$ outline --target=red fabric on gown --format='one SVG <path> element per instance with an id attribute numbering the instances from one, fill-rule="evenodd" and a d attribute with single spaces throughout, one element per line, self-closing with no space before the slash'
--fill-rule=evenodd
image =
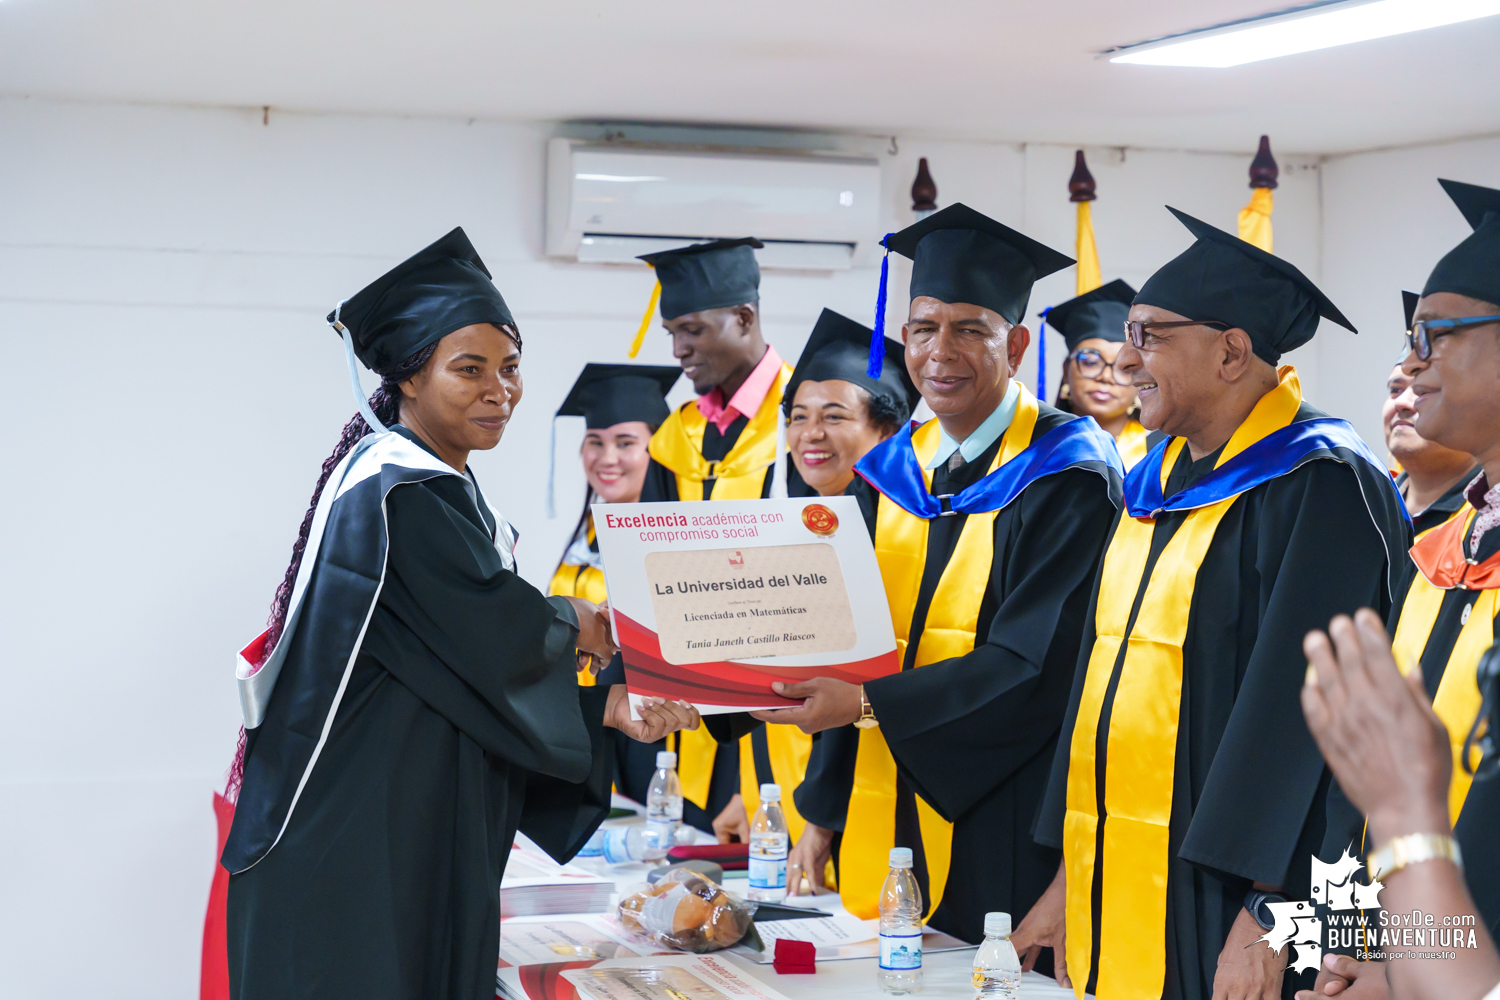
<path id="1" fill-rule="evenodd" d="M 215 854 L 214 871 L 205 919 L 200 984 L 200 1000 L 230 1000 L 227 964 L 226 920 L 226 904 L 229 873 L 219 862 L 232 824 L 235 806 L 216 791 L 212 799 L 217 823 L 217 850 Z"/>

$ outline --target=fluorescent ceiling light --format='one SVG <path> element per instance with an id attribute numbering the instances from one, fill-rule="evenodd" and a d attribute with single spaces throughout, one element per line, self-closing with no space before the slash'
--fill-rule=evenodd
<path id="1" fill-rule="evenodd" d="M 588 173 L 576 173 L 574 179 L 588 181 L 612 182 L 629 183 L 666 181 L 666 177 L 645 175 L 638 176 Z"/>
<path id="2" fill-rule="evenodd" d="M 1111 62 L 1142 65 L 1224 68 L 1271 58 L 1363 41 L 1500 14 L 1500 0 L 1336 0 L 1306 5 L 1258 17 L 1117 48 L 1104 53 Z"/>

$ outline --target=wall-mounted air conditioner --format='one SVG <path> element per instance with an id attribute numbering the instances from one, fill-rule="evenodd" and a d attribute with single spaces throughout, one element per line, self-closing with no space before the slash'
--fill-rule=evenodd
<path id="1" fill-rule="evenodd" d="M 879 239 L 880 167 L 875 159 L 807 154 L 765 154 L 689 151 L 555 138 L 548 145 L 546 254 L 584 262 L 626 263 L 643 254 L 716 238 L 757 237 L 767 245 L 756 253 L 762 267 L 827 270 L 849 269 L 856 253 L 870 251 Z"/>

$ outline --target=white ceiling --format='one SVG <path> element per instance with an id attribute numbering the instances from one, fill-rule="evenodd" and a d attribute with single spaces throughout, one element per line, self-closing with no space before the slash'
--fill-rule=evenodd
<path id="1" fill-rule="evenodd" d="M 1094 58 L 1095 50 L 1287 6 L 1274 0 L 761 0 L 536 0 L 526 3 L 467 0 L 0 0 L 0 95 L 200 105 L 266 105 L 285 110 L 454 116 L 514 120 L 599 119 L 744 124 L 1025 141 L 1244 151 L 1265 131 L 1279 153 L 1337 152 L 1500 132 L 1500 17 L 1222 70 L 1119 66 Z"/>

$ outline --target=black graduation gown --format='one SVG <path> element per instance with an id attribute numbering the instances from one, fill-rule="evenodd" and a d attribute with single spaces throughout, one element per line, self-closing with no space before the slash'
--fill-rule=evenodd
<path id="1" fill-rule="evenodd" d="M 994 558 L 979 613 L 976 648 L 970 654 L 913 669 L 919 637 L 942 572 L 953 554 L 967 516 L 942 517 L 930 521 L 926 562 L 909 633 L 913 637 L 900 673 L 866 683 L 865 691 L 897 766 L 896 845 L 913 848 L 915 873 L 926 899 L 931 899 L 914 795 L 919 794 L 953 826 L 951 874 L 930 925 L 966 941 L 981 941 L 985 912 L 999 910 L 1022 916 L 1053 880 L 1059 852 L 1034 842 L 1031 832 L 1044 791 L 1071 684 L 1092 583 L 1120 497 L 1120 481 L 1076 467 L 1036 480 L 994 518 Z M 859 730 L 849 726 L 816 734 L 806 777 L 794 796 L 799 811 L 811 823 L 842 831 L 854 776 Z M 956 493 L 985 476 L 1004 438 L 953 473 L 945 465 L 934 470 L 932 493 Z M 878 504 L 891 502 L 858 477 L 848 491 L 857 498 L 873 539 Z M 1042 403 L 1034 434 L 1035 439 L 1074 418 Z"/>
<path id="2" fill-rule="evenodd" d="M 1470 482 L 1483 470 L 1477 466 L 1464 476 L 1444 493 L 1441 497 L 1420 513 L 1412 516 L 1414 534 L 1419 534 L 1446 522 L 1465 502 L 1465 491 Z M 1402 491 L 1408 477 L 1407 473 L 1403 472 L 1396 479 L 1397 491 Z"/>
<path id="3" fill-rule="evenodd" d="M 699 808 L 694 802 L 684 801 L 684 822 L 706 832 L 712 832 L 712 821 L 739 790 L 739 769 L 738 746 L 731 741 L 721 743 L 716 754 L 706 808 Z M 620 793 L 643 804 L 655 767 L 656 751 L 669 749 L 668 740 L 649 745 L 635 742 L 617 733 L 615 739 L 617 749 L 615 783 Z M 675 473 L 653 459 L 649 463 L 641 497 L 642 502 L 677 501 L 679 497 Z M 719 462 L 728 454 L 749 422 L 747 417 L 739 416 L 722 435 L 713 421 L 708 422 L 704 435 L 703 456 L 709 462 Z M 803 482 L 794 464 L 787 461 L 788 496 L 806 496 L 812 493 Z M 599 683 L 624 683 L 623 669 L 618 655 L 599 677 Z M 773 468 L 767 468 L 760 496 L 768 498 L 773 480 Z M 706 500 L 712 499 L 712 483 L 705 483 Z M 715 726 L 715 736 L 721 735 Z"/>
<path id="4" fill-rule="evenodd" d="M 387 500 L 389 538 L 386 577 L 331 731 L 280 841 L 258 863 L 230 878 L 227 913 L 230 986 L 236 1000 L 420 1000 L 493 998 L 500 932 L 499 883 L 518 827 L 560 860 L 571 857 L 608 813 L 612 744 L 601 731 L 607 688 L 579 688 L 575 676 L 576 618 L 561 599 L 549 600 L 500 564 L 487 505 L 482 516 L 456 476 L 394 487 Z M 579 783 L 548 776 L 548 771 L 581 771 Z M 580 769 L 575 750 L 592 747 L 592 762 Z M 297 695 L 284 679 L 272 700 Z"/>
<path id="5" fill-rule="evenodd" d="M 1465 879 L 1492 937 L 1500 933 L 1500 779 L 1472 782 L 1454 831 L 1463 853 Z M 1441 606 L 1420 658 L 1424 686 L 1430 699 L 1435 697 L 1464 623 L 1464 612 L 1472 607 L 1483 591 L 1455 588 L 1445 592 Z M 1327 830 L 1318 856 L 1325 862 L 1336 862 L 1346 850 L 1363 861 L 1376 845 L 1369 842 L 1364 816 L 1349 801 L 1335 779 L 1329 789 L 1327 799 Z M 1491 530 L 1481 538 L 1478 550 L 1471 550 L 1468 537 L 1464 539 L 1465 555 L 1480 563 L 1500 552 L 1500 530 Z M 1406 594 L 1401 592 L 1391 612 L 1387 629 L 1394 636 Z M 1443 498 L 1445 502 L 1457 490 L 1458 500 L 1447 514 L 1461 506 L 1468 478 Z M 1434 527 L 1447 519 L 1446 513 L 1425 527 Z M 1408 588 L 1416 571 L 1414 564 L 1406 580 Z M 1500 615 L 1493 625 L 1500 632 Z M 1338 949 L 1353 954 L 1354 948 Z"/>
<path id="6" fill-rule="evenodd" d="M 1398 558 L 1410 538 L 1407 523 L 1372 504 L 1385 527 L 1378 531 L 1361 492 L 1361 474 L 1374 482 L 1375 471 L 1359 472 L 1338 461 L 1315 460 L 1242 494 L 1222 519 L 1199 567 L 1183 650 L 1183 676 L 1169 841 L 1165 1000 L 1209 1000 L 1219 954 L 1253 881 L 1284 887 L 1290 899 L 1307 899 L 1311 856 L 1322 842 L 1329 775 L 1304 721 L 1299 697 L 1307 666 L 1301 643 L 1307 632 L 1365 606 L 1387 615 L 1391 606 L 1388 549 Z M 1069 751 L 1079 701 L 1095 636 L 1097 581 L 1086 619 L 1077 673 L 1036 838 L 1059 849 L 1063 842 Z M 1169 497 L 1214 469 L 1218 452 L 1193 463 L 1184 447 L 1164 492 Z M 1147 573 L 1188 513 L 1170 512 L 1161 515 L 1150 548 Z M 1101 709 L 1097 768 L 1103 774 L 1112 690 Z M 1323 414 L 1304 404 L 1295 419 L 1319 418 Z M 1290 998 L 1296 977 L 1288 976 L 1283 991 Z"/>

